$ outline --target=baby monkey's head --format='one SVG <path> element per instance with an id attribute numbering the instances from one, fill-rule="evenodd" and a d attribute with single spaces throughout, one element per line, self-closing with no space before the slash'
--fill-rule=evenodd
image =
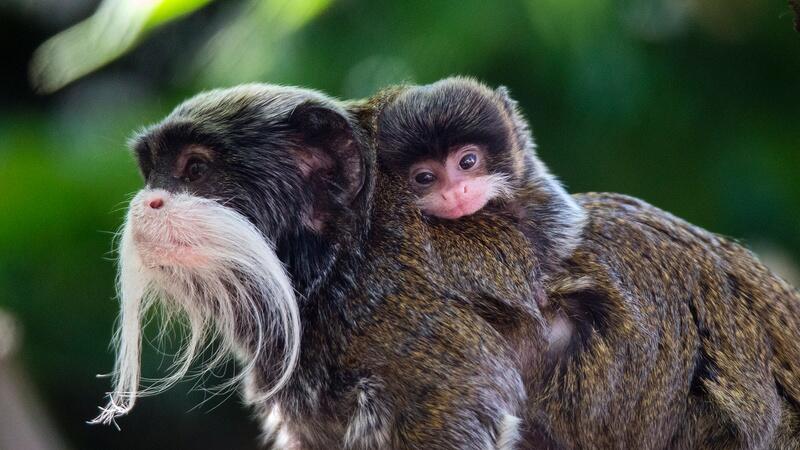
<path id="1" fill-rule="evenodd" d="M 471 79 L 455 77 L 443 80 L 430 85 L 411 87 L 402 93 L 382 111 L 378 124 L 378 138 L 379 158 L 384 168 L 406 177 L 410 190 L 418 196 L 418 204 L 424 213 L 444 219 L 454 219 L 475 213 L 485 207 L 491 200 L 510 197 L 525 172 L 525 153 L 530 140 L 525 138 L 528 129 L 518 130 L 520 121 L 513 102 L 504 88 L 493 90 Z"/>

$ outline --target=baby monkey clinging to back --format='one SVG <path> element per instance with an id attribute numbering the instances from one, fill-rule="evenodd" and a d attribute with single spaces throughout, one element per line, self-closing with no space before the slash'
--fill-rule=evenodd
<path id="1" fill-rule="evenodd" d="M 407 179 L 409 188 L 418 198 L 418 203 L 424 214 L 443 219 L 455 219 L 476 213 L 487 207 L 508 212 L 519 220 L 522 230 L 531 241 L 545 270 L 570 254 L 577 244 L 584 221 L 584 213 L 535 155 L 534 146 L 528 127 L 506 89 L 502 87 L 494 90 L 469 78 L 453 77 L 429 85 L 409 87 L 381 113 L 378 128 L 379 159 L 386 169 Z"/>

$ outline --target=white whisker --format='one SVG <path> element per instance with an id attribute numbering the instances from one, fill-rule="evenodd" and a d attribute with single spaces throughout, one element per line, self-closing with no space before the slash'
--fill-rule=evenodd
<path id="1" fill-rule="evenodd" d="M 226 362 L 232 356 L 237 356 L 244 365 L 237 376 L 223 384 L 224 389 L 237 383 L 261 361 L 274 356 L 266 353 L 274 349 L 281 358 L 275 365 L 280 368 L 273 385 L 262 397 L 269 398 L 288 382 L 297 363 L 300 343 L 300 325 L 299 312 L 292 285 L 272 246 L 245 217 L 215 201 L 184 194 L 170 195 L 165 192 L 145 189 L 132 200 L 119 240 L 119 264 L 118 285 L 121 313 L 114 341 L 117 357 L 113 374 L 114 389 L 106 406 L 92 423 L 112 423 L 115 418 L 128 413 L 138 397 L 160 393 L 188 375 L 199 376 Z M 168 370 L 169 374 L 140 387 L 146 379 L 141 377 L 141 346 L 145 321 L 151 308 L 160 305 L 163 319 L 156 341 L 161 342 L 169 334 L 167 325 L 176 319 L 186 327 L 185 338 Z M 146 206 L 144 198 L 154 194 L 166 196 L 165 207 L 155 210 Z M 200 355 L 209 355 L 195 374 L 189 372 Z"/>

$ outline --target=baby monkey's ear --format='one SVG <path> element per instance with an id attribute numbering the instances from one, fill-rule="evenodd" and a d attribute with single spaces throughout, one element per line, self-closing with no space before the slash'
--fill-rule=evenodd
<path id="1" fill-rule="evenodd" d="M 528 152 L 533 152 L 535 148 L 534 141 L 528 123 L 523 116 L 519 108 L 518 102 L 511 97 L 508 87 L 500 86 L 494 90 L 494 95 L 497 101 L 505 111 L 510 121 L 511 129 L 517 142 L 517 146 L 521 151 Z"/>
<path id="2" fill-rule="evenodd" d="M 518 105 L 516 101 L 511 98 L 509 89 L 505 86 L 500 86 L 494 90 L 494 94 L 497 100 L 502 106 L 507 114 L 510 116 L 516 115 L 517 111 Z"/>

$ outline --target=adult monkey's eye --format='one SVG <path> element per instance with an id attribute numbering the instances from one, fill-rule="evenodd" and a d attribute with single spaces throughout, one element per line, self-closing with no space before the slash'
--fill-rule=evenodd
<path id="1" fill-rule="evenodd" d="M 463 170 L 467 170 L 475 166 L 478 160 L 477 154 L 473 153 L 469 153 L 464 155 L 459 162 L 459 167 Z"/>
<path id="2" fill-rule="evenodd" d="M 436 181 L 436 176 L 432 172 L 428 171 L 423 171 L 418 173 L 414 176 L 414 180 L 417 184 L 425 186 L 432 184 Z"/>
<path id="3" fill-rule="evenodd" d="M 184 178 L 186 182 L 193 182 L 198 180 L 204 176 L 208 169 L 208 164 L 203 160 L 199 158 L 191 158 L 186 165 L 185 174 Z"/>

